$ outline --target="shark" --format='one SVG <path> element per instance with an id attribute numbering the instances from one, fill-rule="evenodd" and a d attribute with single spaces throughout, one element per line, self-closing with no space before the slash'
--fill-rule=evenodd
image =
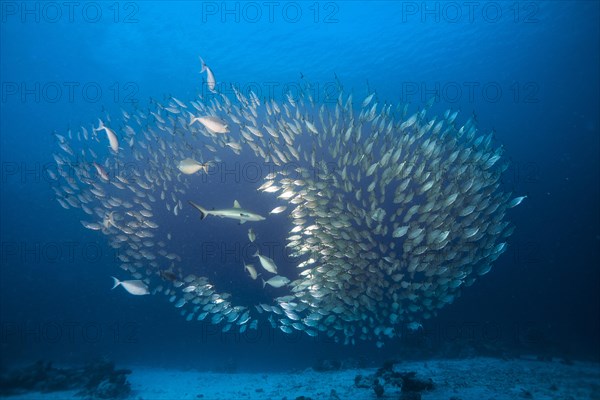
<path id="1" fill-rule="evenodd" d="M 197 204 L 193 202 L 188 200 L 188 203 L 195 208 L 200 212 L 200 220 L 204 219 L 206 216 L 211 215 L 218 217 L 238 220 L 240 224 L 242 224 L 248 221 L 260 221 L 265 220 L 265 217 L 253 212 L 246 210 L 242 208 L 237 200 L 234 201 L 233 208 L 223 209 L 208 210 Z"/>

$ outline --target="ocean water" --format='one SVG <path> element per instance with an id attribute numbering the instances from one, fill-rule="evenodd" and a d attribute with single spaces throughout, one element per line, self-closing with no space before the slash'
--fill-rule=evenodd
<path id="1" fill-rule="evenodd" d="M 595 2 L 482 2 L 472 6 L 457 2 L 145 2 L 1 2 L 0 72 L 2 87 L 0 122 L 1 187 L 0 352 L 1 368 L 10 368 L 41 359 L 75 366 L 97 358 L 113 359 L 117 364 L 214 371 L 277 372 L 313 367 L 322 360 L 338 360 L 349 366 L 376 367 L 389 358 L 418 360 L 481 356 L 600 361 L 600 203 L 599 4 Z M 323 334 L 315 338 L 296 331 L 289 335 L 270 325 L 265 314 L 258 315 L 258 330 L 222 333 L 222 325 L 186 320 L 163 293 L 135 297 L 120 288 L 113 289 L 111 276 L 132 280 L 103 233 L 83 228 L 81 220 L 99 222 L 79 209 L 64 209 L 56 200 L 56 183 L 46 172 L 56 167 L 53 155 L 61 152 L 56 135 L 75 135 L 83 126 L 89 131 L 110 114 L 122 148 L 128 147 L 118 121 L 123 112 L 145 114 L 156 102 L 167 105 L 172 96 L 185 103 L 214 100 L 198 57 L 202 57 L 216 76 L 216 90 L 235 101 L 232 84 L 247 95 L 252 90 L 262 102 L 286 103 L 286 94 L 310 86 L 316 106 L 334 107 L 340 91 L 353 94 L 355 112 L 368 94 L 375 93 L 379 107 L 409 103 L 409 116 L 435 95 L 428 116 L 442 116 L 445 110 L 458 111 L 457 128 L 475 115 L 480 133 L 493 132 L 496 145 L 504 147 L 503 159 L 511 163 L 501 178 L 502 190 L 527 198 L 518 207 L 508 210 L 506 219 L 516 226 L 506 249 L 489 271 L 415 331 L 399 326 L 400 335 L 377 347 L 374 337 L 348 346 Z M 185 274 L 205 275 L 220 292 L 232 293 L 232 302 L 254 310 L 254 304 L 272 304 L 275 298 L 290 293 L 286 288 L 270 288 L 248 278 L 241 261 L 259 264 L 248 244 L 247 229 L 252 227 L 263 252 L 268 250 L 282 272 L 293 280 L 298 278 L 297 261 L 283 251 L 292 224 L 288 212 L 269 216 L 270 209 L 283 204 L 276 196 L 256 191 L 267 172 L 247 146 L 240 155 L 220 146 L 215 154 L 203 148 L 205 160 L 217 156 L 226 168 L 184 177 L 190 186 L 180 198 L 184 205 L 177 217 L 163 207 L 156 214 L 157 232 L 172 234 L 169 244 Z M 234 200 L 268 219 L 243 224 L 210 216 L 201 221 L 186 200 L 193 200 L 208 208 L 230 208 Z M 112 157 L 103 131 L 90 145 L 104 161 Z M 171 161 L 168 149 L 158 154 L 157 163 Z M 131 169 L 140 168 L 140 161 L 129 159 Z M 167 269 L 171 262 L 161 258 L 160 269 Z M 385 203 L 386 212 L 394 213 L 394 204 Z M 159 285 L 154 276 L 150 290 Z"/>

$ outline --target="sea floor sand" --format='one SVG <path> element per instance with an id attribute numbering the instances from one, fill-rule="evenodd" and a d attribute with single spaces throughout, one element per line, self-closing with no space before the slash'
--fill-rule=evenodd
<path id="1" fill-rule="evenodd" d="M 471 358 L 459 360 L 432 360 L 417 362 L 402 362 L 394 366 L 395 371 L 404 372 L 415 371 L 420 378 L 433 380 L 435 386 L 434 390 L 421 392 L 422 399 L 459 400 L 517 399 L 554 400 L 600 400 L 600 364 L 577 362 L 567 364 L 556 361 L 550 362 L 517 359 L 513 360 L 503 360 L 492 358 Z M 189 370 L 184 371 L 138 366 L 129 366 L 132 370 L 129 380 L 132 388 L 131 400 L 225 400 L 248 399 L 294 400 L 301 396 L 312 399 L 346 400 L 377 399 L 374 390 L 355 387 L 354 381 L 356 376 L 373 374 L 377 369 L 356 369 L 328 372 L 318 372 L 311 370 L 286 373 L 214 373 Z M 52 400 L 83 399 L 72 392 L 60 392 L 47 394 L 35 393 L 7 397 L 13 400 Z M 385 385 L 383 399 L 401 399 L 401 391 L 397 388 Z"/>

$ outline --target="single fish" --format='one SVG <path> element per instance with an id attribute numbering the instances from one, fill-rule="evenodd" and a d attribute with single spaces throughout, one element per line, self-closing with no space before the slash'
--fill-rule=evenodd
<path id="1" fill-rule="evenodd" d="M 93 166 L 94 166 L 97 172 L 101 179 L 105 181 L 109 181 L 109 176 L 105 169 L 100 165 L 95 162 L 93 162 Z"/>
<path id="2" fill-rule="evenodd" d="M 226 122 L 219 118 L 214 116 L 192 117 L 190 121 L 190 126 L 195 122 L 200 122 L 209 132 L 213 133 L 219 133 L 224 134 L 229 132 L 228 126 Z"/>
<path id="3" fill-rule="evenodd" d="M 273 260 L 271 258 L 259 254 L 258 249 L 254 255 L 254 256 L 259 258 L 262 267 L 267 271 L 272 273 L 277 274 L 277 267 Z"/>
<path id="4" fill-rule="evenodd" d="M 140 280 L 131 280 L 121 281 L 114 277 L 111 278 L 115 281 L 112 289 L 116 288 L 117 286 L 121 286 L 128 292 L 133 295 L 146 295 L 150 294 L 148 286 Z"/>
<path id="5" fill-rule="evenodd" d="M 177 167 L 181 172 L 188 175 L 193 174 L 201 170 L 203 170 L 206 174 L 208 171 L 208 163 L 202 163 L 190 158 L 186 158 L 179 162 Z"/>
<path id="6" fill-rule="evenodd" d="M 116 153 L 118 153 L 119 148 L 119 144 L 118 139 L 116 135 L 113 130 L 105 126 L 102 120 L 99 119 L 99 124 L 98 128 L 95 128 L 94 131 L 98 131 L 103 130 L 106 132 L 109 142 L 110 148 Z"/>
<path id="7" fill-rule="evenodd" d="M 507 206 L 508 208 L 512 208 L 518 205 L 524 200 L 528 197 L 526 196 L 521 196 L 513 199 L 509 202 Z"/>
<path id="8" fill-rule="evenodd" d="M 244 268 L 248 273 L 253 280 L 256 280 L 258 276 L 257 272 L 253 265 L 254 264 L 246 264 L 244 261 Z"/>
<path id="9" fill-rule="evenodd" d="M 214 75 L 212 71 L 205 63 L 202 58 L 200 58 L 201 64 L 201 73 L 206 72 L 207 76 L 207 83 L 209 90 L 213 93 L 217 93 L 215 89 L 216 85 L 216 81 Z"/>
<path id="10" fill-rule="evenodd" d="M 191 285 L 189 286 L 188 286 L 183 289 L 182 290 L 183 293 L 189 293 L 195 291 L 197 287 L 195 285 Z"/>
<path id="11" fill-rule="evenodd" d="M 267 284 L 273 287 L 278 288 L 282 287 L 288 284 L 290 281 L 288 278 L 281 276 L 278 275 L 273 277 L 266 281 L 262 278 L 263 285 L 263 289 Z"/>
<path id="12" fill-rule="evenodd" d="M 248 221 L 260 221 L 265 220 L 265 218 L 253 212 L 246 210 L 242 208 L 237 200 L 234 201 L 233 208 L 228 209 L 208 210 L 193 202 L 189 201 L 187 202 L 199 211 L 201 220 L 205 218 L 206 216 L 211 215 L 223 218 L 228 218 L 238 220 L 240 224 L 242 224 Z"/>
<path id="13" fill-rule="evenodd" d="M 286 210 L 287 208 L 287 206 L 278 206 L 269 212 L 269 214 L 277 214 L 282 212 Z"/>
<path id="14" fill-rule="evenodd" d="M 250 242 L 254 242 L 256 239 L 256 235 L 251 227 L 248 231 L 248 237 L 250 241 Z"/>

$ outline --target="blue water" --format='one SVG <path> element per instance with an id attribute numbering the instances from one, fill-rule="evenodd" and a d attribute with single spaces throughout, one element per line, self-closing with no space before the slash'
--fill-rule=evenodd
<path id="1" fill-rule="evenodd" d="M 424 356 L 436 357 L 441 349 L 472 343 L 523 353 L 598 360 L 600 331 L 599 100 L 599 3 L 583 2 L 481 3 L 470 15 L 468 7 L 457 3 L 385 2 L 281 2 L 271 13 L 263 3 L 169 2 L 80 3 L 70 16 L 68 7 L 57 3 L 2 2 L 0 71 L 2 84 L 0 131 L 2 172 L 1 181 L 0 357 L 4 366 L 41 358 L 75 364 L 101 355 L 126 363 L 217 368 L 230 359 L 245 370 L 270 370 L 310 366 L 318 358 L 364 357 L 373 365 L 387 356 L 418 348 Z M 494 268 L 426 324 L 422 332 L 389 342 L 382 350 L 367 342 L 351 347 L 265 329 L 256 337 L 225 336 L 208 323 L 186 322 L 163 296 L 132 297 L 123 291 L 110 291 L 111 276 L 122 272 L 104 236 L 81 227 L 82 214 L 60 208 L 42 168 L 56 150 L 54 133 L 96 124 L 98 116 L 132 108 L 132 100 L 142 107 L 152 98 L 162 101 L 169 95 L 188 102 L 204 89 L 198 56 L 203 56 L 220 81 L 256 88 L 260 97 L 282 99 L 284 90 L 303 78 L 317 84 L 318 101 L 327 102 L 337 79 L 360 100 L 373 89 L 382 102 L 421 104 L 438 87 L 440 96 L 433 109 L 440 113 L 449 108 L 461 110 L 462 121 L 475 112 L 482 131 L 492 130 L 512 163 L 503 181 L 510 191 L 529 198 L 508 215 L 517 228 L 509 241 L 509 250 L 495 263 Z M 242 301 L 262 301 L 276 294 L 249 287 L 240 265 L 232 259 L 220 264 L 212 258 L 199 266 Z M 250 194 L 243 185 L 225 186 L 218 184 L 197 191 L 212 206 L 236 198 L 246 207 L 266 212 L 276 205 Z M 245 240 L 246 227 L 214 223 L 208 228 L 193 223 L 169 228 L 189 229 L 238 242 Z M 263 237 L 284 237 L 286 218 L 254 229 Z M 186 255 L 196 252 L 200 243 L 190 240 L 180 244 Z"/>

